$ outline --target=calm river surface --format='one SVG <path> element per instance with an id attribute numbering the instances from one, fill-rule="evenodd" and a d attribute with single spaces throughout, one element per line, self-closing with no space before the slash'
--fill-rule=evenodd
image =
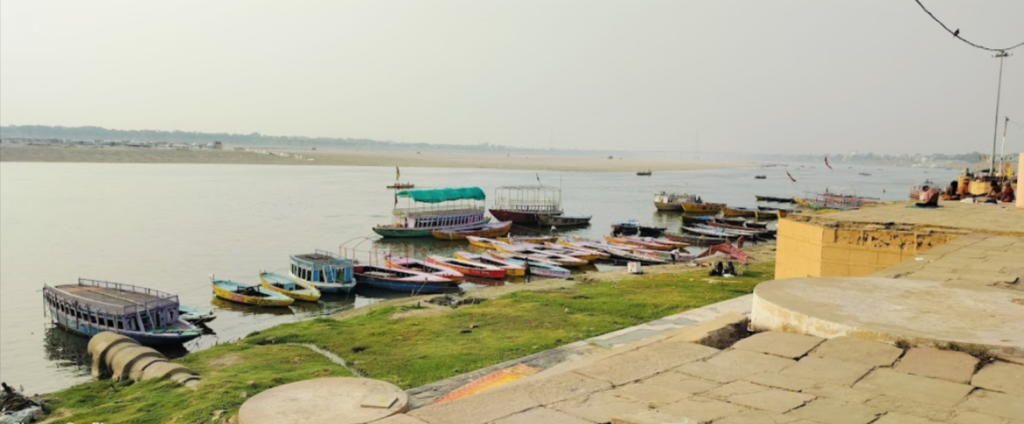
<path id="1" fill-rule="evenodd" d="M 189 343 L 186 348 L 193 351 L 280 323 L 295 321 L 364 305 L 396 294 L 360 290 L 350 298 L 333 298 L 280 310 L 251 309 L 215 300 L 209 286 L 209 276 L 256 283 L 258 270 L 288 272 L 288 254 L 311 252 L 315 248 L 336 251 L 346 241 L 372 235 L 372 225 L 389 221 L 393 194 L 384 188 L 394 177 L 394 168 L 234 165 L 16 163 L 0 162 L 0 378 L 33 394 L 54 391 L 88 379 L 87 339 L 53 327 L 43 313 L 42 284 L 73 284 L 78 276 L 143 285 L 179 294 L 183 303 L 214 309 L 219 317 L 209 325 L 215 333 Z M 755 206 L 754 194 L 800 197 L 807 191 L 854 188 L 859 195 L 902 201 L 911 186 L 927 179 L 950 181 L 955 171 L 902 168 L 836 166 L 832 172 L 820 165 L 789 166 L 798 183 L 790 183 L 781 167 L 657 173 L 649 178 L 627 173 L 540 172 L 543 183 L 563 186 L 563 203 L 567 214 L 594 214 L 592 225 L 569 234 L 597 237 L 608 232 L 610 223 L 632 218 L 678 230 L 679 214 L 655 213 L 651 196 L 661 190 L 698 193 L 707 201 L 726 202 L 734 206 Z M 533 171 L 411 168 L 402 169 L 403 179 L 415 182 L 418 188 L 480 186 L 490 196 L 496 186 L 535 183 L 537 174 Z M 414 249 L 447 253 L 464 245 L 429 241 L 411 244 Z M 360 249 L 382 248 L 403 249 L 405 244 L 369 241 L 362 242 Z M 753 180 L 755 174 L 767 174 L 767 180 Z"/>

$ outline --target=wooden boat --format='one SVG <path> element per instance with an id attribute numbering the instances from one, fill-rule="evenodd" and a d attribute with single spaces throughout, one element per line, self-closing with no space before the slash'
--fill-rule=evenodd
<path id="1" fill-rule="evenodd" d="M 248 285 L 228 280 L 216 280 L 211 278 L 211 285 L 216 296 L 222 299 L 237 303 L 257 306 L 276 307 L 283 307 L 291 305 L 295 300 L 278 292 L 261 287 L 259 284 Z"/>
<path id="2" fill-rule="evenodd" d="M 479 187 L 403 190 L 396 193 L 396 201 L 400 198 L 407 199 L 405 207 L 399 207 L 399 202 L 396 202 L 392 212 L 392 223 L 374 226 L 372 230 L 383 237 L 397 238 L 430 237 L 435 230 L 466 229 L 475 226 L 481 226 L 489 222 L 490 218 L 485 216 L 486 212 L 483 203 L 486 197 L 483 191 Z"/>
<path id="3" fill-rule="evenodd" d="M 45 311 L 54 323 L 71 331 L 89 337 L 103 331 L 110 331 L 130 337 L 143 345 L 154 346 L 180 344 L 199 337 L 201 333 L 198 328 L 180 318 L 180 303 L 177 295 L 133 285 L 79 278 L 76 284 L 70 284 L 54 286 L 44 285 L 43 292 Z"/>
<path id="4" fill-rule="evenodd" d="M 293 280 L 286 276 L 274 273 L 264 272 L 260 272 L 260 278 L 261 286 L 269 290 L 277 292 L 296 300 L 316 302 L 321 297 L 321 293 L 311 284 Z"/>
<path id="5" fill-rule="evenodd" d="M 381 289 L 419 294 L 441 293 L 458 290 L 458 282 L 434 275 L 373 265 L 359 265 L 354 268 L 354 275 L 359 284 Z"/>
<path id="6" fill-rule="evenodd" d="M 463 251 L 456 251 L 453 255 L 458 259 L 469 261 L 477 262 L 497 267 L 505 270 L 505 276 L 524 276 L 524 270 L 522 266 L 512 264 L 504 260 L 494 258 L 488 255 L 481 255 Z"/>
<path id="7" fill-rule="evenodd" d="M 753 209 L 738 207 L 737 208 L 723 207 L 721 210 L 722 215 L 726 217 L 753 217 L 757 215 L 757 210 Z"/>
<path id="8" fill-rule="evenodd" d="M 466 229 L 435 230 L 430 233 L 435 239 L 452 241 L 459 240 L 465 240 L 467 236 L 482 237 L 488 238 L 504 236 L 508 234 L 512 225 L 512 221 L 499 222 L 486 224 Z"/>
<path id="9" fill-rule="evenodd" d="M 518 224 L 538 224 L 540 215 L 561 215 L 563 211 L 561 205 L 561 188 L 538 184 L 536 185 L 510 186 L 499 187 L 495 190 L 494 203 L 490 210 L 491 215 L 502 221 L 512 221 Z"/>
<path id="10" fill-rule="evenodd" d="M 640 225 L 638 221 L 634 220 L 628 220 L 615 224 L 611 225 L 613 234 L 617 235 L 621 234 L 630 235 L 639 234 L 640 229 Z"/>
<path id="11" fill-rule="evenodd" d="M 773 238 L 775 235 L 775 231 L 771 230 L 737 226 L 716 221 L 711 221 L 708 226 L 716 228 L 722 228 L 739 232 L 749 233 L 752 237 L 765 238 Z"/>
<path id="12" fill-rule="evenodd" d="M 539 246 L 535 249 L 540 249 L 551 252 L 574 257 L 591 262 L 602 259 L 607 259 L 611 256 L 605 252 L 589 249 L 572 247 L 558 243 L 547 242 L 544 246 Z"/>
<path id="13" fill-rule="evenodd" d="M 696 196 L 691 194 L 679 194 L 662 192 L 654 196 L 654 204 L 657 210 L 662 211 L 682 211 L 682 202 L 696 202 Z"/>
<path id="14" fill-rule="evenodd" d="M 756 179 L 766 179 L 766 175 L 757 175 L 753 178 Z"/>
<path id="15" fill-rule="evenodd" d="M 546 242 L 556 241 L 559 237 L 551 236 L 509 236 L 505 237 L 500 237 L 496 240 L 512 244 L 522 243 L 537 244 L 542 244 Z"/>
<path id="16" fill-rule="evenodd" d="M 410 182 L 397 182 L 395 183 L 386 187 L 389 189 L 410 189 L 415 187 L 415 184 Z"/>
<path id="17" fill-rule="evenodd" d="M 702 224 L 707 222 L 714 218 L 708 215 L 703 215 L 693 216 L 683 214 L 680 221 L 684 224 Z"/>
<path id="18" fill-rule="evenodd" d="M 725 238 L 713 237 L 702 235 L 695 236 L 691 235 L 679 234 L 666 232 L 662 235 L 667 239 L 675 241 L 684 242 L 696 246 L 708 246 L 723 243 L 727 241 Z"/>
<path id="19" fill-rule="evenodd" d="M 608 243 L 616 245 L 622 245 L 638 247 L 646 249 L 667 251 L 675 249 L 676 247 L 659 243 L 640 240 L 635 238 L 617 237 L 611 237 L 605 236 L 604 238 Z"/>
<path id="20" fill-rule="evenodd" d="M 494 243 L 498 242 L 498 240 L 489 238 L 471 236 L 467 236 L 466 239 L 470 244 L 477 247 L 486 248 L 494 248 Z"/>
<path id="21" fill-rule="evenodd" d="M 743 235 L 741 234 L 737 234 L 727 231 L 726 229 L 703 226 L 684 226 L 680 228 L 684 231 L 694 234 L 718 238 L 731 239 L 735 239 Z"/>
<path id="22" fill-rule="evenodd" d="M 756 201 L 761 202 L 785 203 L 794 203 L 795 198 L 776 197 L 772 196 L 767 196 L 755 195 Z"/>
<path id="23" fill-rule="evenodd" d="M 519 254 L 527 255 L 531 258 L 544 260 L 558 265 L 563 267 L 572 268 L 588 265 L 589 261 L 584 259 L 558 253 L 532 248 L 527 248 L 522 250 Z"/>
<path id="24" fill-rule="evenodd" d="M 212 311 L 192 306 L 184 305 L 179 304 L 179 318 L 194 325 L 200 325 L 215 320 L 217 316 Z"/>
<path id="25" fill-rule="evenodd" d="M 541 277 L 562 278 L 567 278 L 572 274 L 569 270 L 554 264 L 542 261 L 531 259 L 520 259 L 512 256 L 507 257 L 500 253 L 491 251 L 487 253 L 497 259 L 503 260 L 511 264 L 519 266 L 525 269 L 526 266 L 529 266 L 532 275 Z"/>
<path id="26" fill-rule="evenodd" d="M 654 265 L 669 263 L 668 261 L 662 258 L 654 251 L 645 251 L 645 249 L 636 248 L 626 245 L 605 245 L 596 247 L 601 247 L 614 258 L 630 261 L 638 261 L 645 264 Z"/>
<path id="27" fill-rule="evenodd" d="M 308 254 L 290 255 L 290 276 L 294 281 L 311 284 L 322 294 L 345 294 L 349 292 L 357 285 L 353 275 L 353 260 L 343 258 L 331 252 L 317 249 L 314 253 Z"/>
<path id="28" fill-rule="evenodd" d="M 779 209 L 781 210 L 776 211 L 776 212 L 778 219 L 780 219 L 785 218 L 788 214 L 789 212 Z"/>
<path id="29" fill-rule="evenodd" d="M 478 262 L 432 255 L 427 257 L 428 262 L 437 265 L 457 271 L 465 275 L 484 278 L 501 279 L 507 274 L 504 269 Z"/>
<path id="30" fill-rule="evenodd" d="M 385 255 L 385 265 L 389 267 L 403 270 L 412 271 L 430 274 L 456 281 L 461 281 L 465 279 L 465 275 L 453 269 L 440 266 L 422 260 L 394 255 Z"/>
<path id="31" fill-rule="evenodd" d="M 579 226 L 588 225 L 592 217 L 589 215 L 582 216 L 559 215 L 539 215 L 538 218 L 539 223 L 546 226 L 559 227 Z"/>
<path id="32" fill-rule="evenodd" d="M 761 222 L 752 221 L 741 218 L 713 218 L 707 222 L 716 221 L 738 226 L 756 229 L 767 229 L 767 223 Z"/>
<path id="33" fill-rule="evenodd" d="M 697 215 L 713 215 L 719 213 L 725 205 L 721 203 L 699 203 L 683 202 L 682 206 L 685 213 Z"/>
<path id="34" fill-rule="evenodd" d="M 652 175 L 652 171 L 650 170 L 646 170 L 648 171 L 639 171 L 635 174 L 638 176 L 650 176 Z"/>
<path id="35" fill-rule="evenodd" d="M 761 238 L 771 238 L 771 235 L 767 235 L 763 232 L 750 230 L 751 229 L 731 228 L 725 224 L 715 223 L 713 222 L 703 226 L 699 225 L 695 227 L 713 231 L 722 230 L 726 234 L 732 236 L 742 236 L 748 239 Z"/>

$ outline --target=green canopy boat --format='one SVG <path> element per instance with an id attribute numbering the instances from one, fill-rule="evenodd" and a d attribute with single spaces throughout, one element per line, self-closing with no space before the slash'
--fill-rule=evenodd
<path id="1" fill-rule="evenodd" d="M 392 223 L 376 225 L 372 230 L 384 237 L 430 237 L 432 232 L 436 230 L 471 229 L 480 227 L 489 222 L 491 218 L 485 217 L 485 193 L 478 187 L 405 190 L 395 193 L 395 204 L 392 214 Z M 404 206 L 399 199 L 405 199 Z"/>

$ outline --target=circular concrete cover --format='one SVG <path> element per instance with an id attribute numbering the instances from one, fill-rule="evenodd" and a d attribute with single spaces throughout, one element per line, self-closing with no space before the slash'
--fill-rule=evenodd
<path id="1" fill-rule="evenodd" d="M 953 286 L 939 282 L 901 279 L 821 277 L 777 280 L 759 284 L 755 290 L 751 325 L 757 329 L 796 332 L 824 337 L 847 335 L 886 341 L 905 339 L 916 343 L 949 342 L 983 345 L 1010 353 L 1024 350 L 1024 291 L 982 286 Z"/>
<path id="2" fill-rule="evenodd" d="M 276 387 L 260 393 L 246 401 L 242 406 L 239 413 L 239 424 L 272 424 L 287 423 L 291 424 L 318 423 L 352 424 L 367 423 L 404 411 L 408 403 L 408 398 L 405 392 L 390 383 L 371 379 L 342 377 L 334 377 L 301 381 Z"/>

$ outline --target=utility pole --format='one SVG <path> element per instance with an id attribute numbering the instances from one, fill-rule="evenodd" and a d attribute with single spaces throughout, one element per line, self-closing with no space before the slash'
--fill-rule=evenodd
<path id="1" fill-rule="evenodd" d="M 1005 144 L 1007 132 L 1007 128 L 1010 121 L 1008 116 L 1004 116 L 1005 120 L 1004 121 L 1004 130 L 1002 139 L 1002 143 L 1000 149 L 1000 172 L 1002 172 L 1005 166 L 1004 160 L 1004 156 Z M 1001 175 L 1001 180 L 1003 180 L 1007 177 L 1005 175 Z"/>
<path id="2" fill-rule="evenodd" d="M 994 180 L 995 172 L 995 167 L 996 147 L 998 136 L 998 119 L 1001 91 L 1001 82 L 1004 59 L 1010 55 L 1005 51 L 1001 51 L 994 56 L 995 57 L 1000 59 L 1000 66 L 998 83 L 997 88 L 997 97 L 993 141 L 991 164 L 989 174 Z"/>

